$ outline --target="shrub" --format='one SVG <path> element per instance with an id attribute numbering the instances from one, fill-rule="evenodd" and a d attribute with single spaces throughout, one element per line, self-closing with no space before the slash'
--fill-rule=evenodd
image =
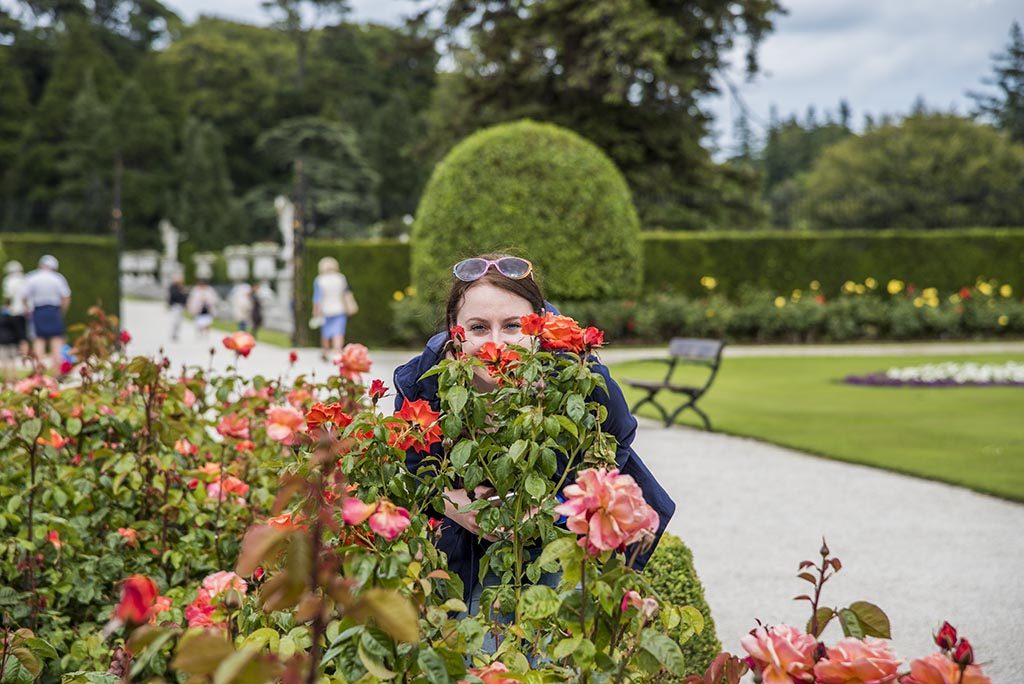
<path id="1" fill-rule="evenodd" d="M 695 569 L 691 551 L 679 537 L 666 533 L 661 539 L 644 572 L 653 590 L 666 601 L 676 605 L 689 605 L 700 611 L 705 621 L 703 631 L 682 646 L 687 672 L 704 672 L 722 648 L 716 633 L 714 621 L 704 595 L 703 587 Z"/>
<path id="2" fill-rule="evenodd" d="M 640 291 L 642 252 L 637 215 L 625 180 L 609 158 L 591 143 L 571 131 L 552 125 L 525 120 L 481 130 L 457 145 L 435 169 L 420 202 L 413 231 L 412 281 L 425 298 L 435 300 L 443 297 L 452 264 L 464 257 L 486 252 L 511 251 L 531 259 L 537 267 L 546 294 L 553 299 L 584 299 L 632 296 Z"/>
<path id="3" fill-rule="evenodd" d="M 111 311 L 116 311 L 118 294 L 117 287 L 118 262 L 114 239 L 105 237 L 58 234 L 0 233 L 0 252 L 5 260 L 19 260 L 27 272 L 35 268 L 39 258 L 44 254 L 53 254 L 60 262 L 60 270 L 67 280 L 72 292 L 71 305 L 67 315 L 67 323 L 85 323 L 88 309 L 95 305 L 100 305 Z"/>

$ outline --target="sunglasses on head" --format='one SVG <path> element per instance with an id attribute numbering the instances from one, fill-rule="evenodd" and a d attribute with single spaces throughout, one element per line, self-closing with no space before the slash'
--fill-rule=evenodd
<path id="1" fill-rule="evenodd" d="M 473 282 L 483 277 L 492 266 L 502 275 L 510 279 L 517 280 L 528 277 L 532 272 L 533 266 L 531 262 L 523 258 L 508 256 L 492 260 L 479 257 L 470 258 L 458 262 L 453 268 L 453 273 L 455 277 L 464 282 Z"/>

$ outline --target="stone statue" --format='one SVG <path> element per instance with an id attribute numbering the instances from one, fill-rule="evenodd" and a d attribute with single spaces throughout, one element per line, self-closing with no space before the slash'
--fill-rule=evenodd
<path id="1" fill-rule="evenodd" d="M 180 238 L 180 232 L 168 219 L 163 219 L 159 222 L 158 226 L 164 251 L 163 256 L 163 260 L 170 263 L 176 263 L 178 260 L 178 249 Z"/>
<path id="2" fill-rule="evenodd" d="M 286 196 L 280 195 L 274 199 L 274 205 L 278 218 L 278 228 L 282 236 L 283 244 L 281 252 L 281 258 L 285 263 L 290 265 L 293 259 L 294 253 L 294 226 L 295 206 Z"/>

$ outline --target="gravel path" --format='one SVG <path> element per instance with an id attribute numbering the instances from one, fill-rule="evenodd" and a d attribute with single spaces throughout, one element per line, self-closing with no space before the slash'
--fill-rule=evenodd
<path id="1" fill-rule="evenodd" d="M 994 684 L 1024 683 L 1024 659 L 1020 657 L 1024 611 L 1024 506 L 950 486 L 816 457 L 748 439 L 676 427 L 666 429 L 642 419 L 635 447 L 677 502 L 678 510 L 669 527 L 690 545 L 724 647 L 739 653 L 739 640 L 756 622 L 802 624 L 807 618 L 806 604 L 789 600 L 809 587 L 795 577 L 798 561 L 815 558 L 823 535 L 845 569 L 825 587 L 825 604 L 838 606 L 862 599 L 879 604 L 892 618 L 895 653 L 905 658 L 932 652 L 931 635 L 946 618 L 970 639 Z M 222 332 L 212 331 L 208 340 L 196 340 L 194 329 L 186 322 L 180 342 L 167 341 L 168 317 L 160 304 L 127 300 L 124 323 L 133 336 L 131 353 L 153 354 L 162 346 L 175 363 L 208 364 L 210 346 L 217 348 L 213 365 L 223 368 L 231 358 L 221 346 Z M 862 355 L 1023 351 L 1022 342 L 993 345 L 845 345 L 841 347 L 731 347 L 730 353 Z M 287 351 L 259 344 L 240 367 L 254 374 L 275 375 L 287 369 Z M 370 376 L 383 378 L 389 387 L 394 368 L 410 356 L 409 352 L 372 352 L 375 364 Z M 321 376 L 332 371 L 315 350 L 300 350 L 296 370 Z M 605 353 L 608 363 L 660 354 L 661 350 L 627 349 Z M 839 629 L 833 624 L 827 634 L 835 638 Z"/>

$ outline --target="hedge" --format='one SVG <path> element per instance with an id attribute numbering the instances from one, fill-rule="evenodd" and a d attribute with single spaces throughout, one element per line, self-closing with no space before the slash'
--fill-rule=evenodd
<path id="1" fill-rule="evenodd" d="M 309 329 L 307 323 L 310 316 L 313 285 L 319 259 L 330 255 L 337 260 L 360 306 L 360 312 L 349 321 L 345 342 L 357 342 L 377 347 L 392 343 L 392 310 L 390 305 L 395 290 L 404 290 L 409 284 L 410 258 L 408 244 L 395 240 L 336 241 L 320 239 L 308 239 L 305 244 L 303 291 L 298 307 L 298 321 L 300 332 L 310 344 L 319 344 L 319 332 Z"/>
<path id="2" fill-rule="evenodd" d="M 693 296 L 707 293 L 699 281 L 705 275 L 717 279 L 717 292 L 736 297 L 745 289 L 779 292 L 788 292 L 818 280 L 825 295 L 836 295 L 847 280 L 860 282 L 871 276 L 882 283 L 894 278 L 922 287 L 935 287 L 942 291 L 954 291 L 974 284 L 979 277 L 992 278 L 1011 285 L 1018 293 L 1024 289 L 1024 228 L 995 229 L 979 228 L 952 230 L 837 231 L 801 233 L 763 231 L 738 233 L 732 232 L 702 234 L 654 232 L 644 234 L 644 291 L 672 291 Z"/>
<path id="3" fill-rule="evenodd" d="M 682 646 L 687 672 L 703 674 L 713 659 L 722 649 L 716 633 L 715 624 L 706 601 L 703 588 L 693 563 L 692 553 L 682 540 L 673 535 L 665 533 L 643 573 L 662 600 L 678 606 L 690 605 L 699 610 L 704 617 L 705 625 L 702 633 L 693 637 Z"/>
<path id="4" fill-rule="evenodd" d="M 67 323 L 86 323 L 88 309 L 95 304 L 100 304 L 107 312 L 116 313 L 118 307 L 117 294 L 118 261 L 115 242 L 112 237 L 91 236 L 47 233 L 1 233 L 0 238 L 0 253 L 2 261 L 15 260 L 21 262 L 27 272 L 35 268 L 39 258 L 45 254 L 53 254 L 60 261 L 60 272 L 66 277 L 72 292 L 71 304 L 67 316 Z"/>
<path id="5" fill-rule="evenodd" d="M 596 145 L 567 129 L 526 119 L 496 126 L 475 133 L 458 144 L 436 167 L 422 195 L 413 229 L 412 252 L 412 281 L 423 298 L 433 301 L 443 298 L 452 264 L 465 257 L 483 253 L 508 252 L 527 257 L 537 266 L 540 284 L 550 296 L 571 299 L 632 296 L 639 293 L 642 273 L 638 265 L 642 257 L 639 220 L 626 181 L 612 161 Z"/>

